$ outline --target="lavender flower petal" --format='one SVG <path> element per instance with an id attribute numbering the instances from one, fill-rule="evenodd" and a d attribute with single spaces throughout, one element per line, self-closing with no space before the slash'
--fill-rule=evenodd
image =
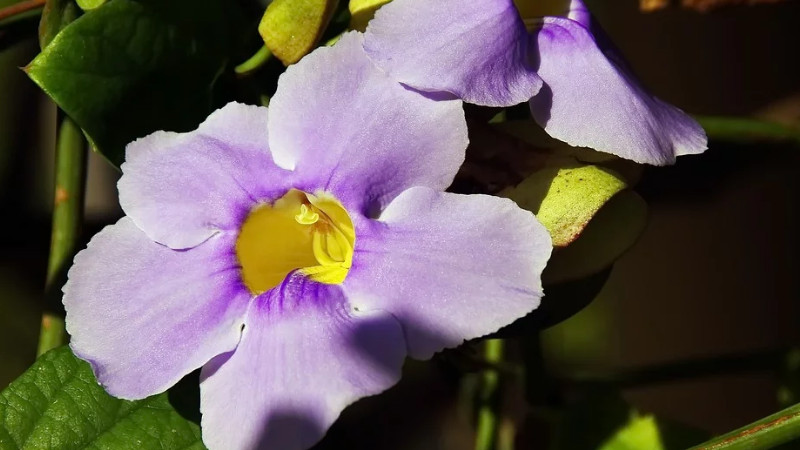
<path id="1" fill-rule="evenodd" d="M 530 103 L 533 117 L 550 135 L 574 146 L 592 148 L 638 162 L 660 165 L 673 163 L 676 156 L 700 153 L 706 149 L 707 140 L 704 131 L 696 122 L 680 110 L 659 100 L 644 90 L 632 76 L 609 59 L 597 45 L 590 31 L 577 22 L 565 18 L 548 17 L 536 35 L 537 46 L 532 49 L 533 55 L 538 55 L 540 61 L 538 72 L 546 85 Z"/>
<path id="2" fill-rule="evenodd" d="M 67 312 L 66 323 L 74 353 L 92 364 L 96 376 L 110 394 L 124 399 L 138 399 L 166 390 L 186 374 L 200 367 L 216 355 L 232 350 L 239 340 L 241 325 L 250 297 L 238 280 L 238 267 L 231 251 L 233 238 L 219 234 L 191 250 L 175 251 L 152 241 L 127 217 L 99 232 L 76 257 L 64 289 L 63 301 Z"/>
<path id="3" fill-rule="evenodd" d="M 234 353 L 219 357 L 203 368 L 201 379 L 201 402 L 203 441 L 211 450 L 256 448 L 290 450 L 306 449 L 319 441 L 344 408 L 359 398 L 378 393 L 397 383 L 405 353 L 402 331 L 396 320 L 386 313 L 366 313 L 355 311 L 345 300 L 339 286 L 314 283 L 294 274 L 280 286 L 257 298 L 248 312 L 241 342 Z"/>
<path id="4" fill-rule="evenodd" d="M 443 190 L 451 183 L 463 159 L 467 142 L 467 129 L 461 102 L 456 100 L 435 101 L 403 87 L 375 67 L 363 52 L 361 34 L 347 33 L 331 48 L 321 48 L 289 68 L 279 81 L 278 90 L 270 104 L 271 112 L 269 119 L 270 145 L 277 163 L 283 167 L 295 170 L 300 181 L 296 187 L 311 191 L 322 189 L 333 192 L 348 209 L 372 213 L 410 186 L 421 185 Z"/>
<path id="5" fill-rule="evenodd" d="M 380 8 L 366 30 L 365 49 L 378 66 L 399 81 L 420 90 L 432 92 L 449 92 L 469 103 L 491 106 L 509 106 L 526 101 L 539 91 L 542 82 L 527 61 L 529 41 L 526 29 L 511 0 L 468 1 L 456 0 L 396 0 Z"/>
<path id="6" fill-rule="evenodd" d="M 151 239 L 177 249 L 194 247 L 219 231 L 235 231 L 250 206 L 259 200 L 275 198 L 287 190 L 290 174 L 276 166 L 272 161 L 268 145 L 266 108 L 231 103 L 211 115 L 195 132 L 183 133 L 157 132 L 132 143 L 126 148 L 127 160 L 122 166 L 123 175 L 119 182 L 120 202 L 124 211 Z"/>
<path id="7" fill-rule="evenodd" d="M 568 3 L 568 12 L 566 17 L 580 24 L 589 30 L 593 21 L 591 14 L 585 5 L 582 0 L 571 0 L 567 1 L 565 0 L 564 3 Z"/>
<path id="8" fill-rule="evenodd" d="M 362 229 L 357 239 L 353 267 L 342 285 L 348 298 L 359 310 L 387 310 L 400 321 L 404 328 L 410 356 L 423 359 L 444 348 L 456 346 L 465 340 L 489 334 L 536 309 L 542 296 L 540 276 L 552 250 L 548 232 L 530 213 L 519 208 L 510 200 L 490 196 L 443 193 L 424 188 L 413 188 L 404 192 L 392 202 L 368 231 Z"/>

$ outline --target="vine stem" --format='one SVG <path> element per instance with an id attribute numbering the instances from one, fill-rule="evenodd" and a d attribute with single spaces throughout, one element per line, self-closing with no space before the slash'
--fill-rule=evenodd
<path id="1" fill-rule="evenodd" d="M 747 143 L 757 141 L 793 142 L 800 145 L 800 129 L 778 123 L 753 118 L 704 116 L 693 116 L 707 132 L 709 138 L 727 141 Z"/>
<path id="2" fill-rule="evenodd" d="M 746 426 L 708 441 L 689 450 L 737 450 L 741 449 L 772 448 L 800 437 L 800 404 L 797 404 Z"/>
<path id="3" fill-rule="evenodd" d="M 495 368 L 485 368 L 481 374 L 481 385 L 478 403 L 478 410 L 476 440 L 475 450 L 494 450 L 497 445 L 500 416 L 500 375 Z M 484 357 L 487 362 L 496 364 L 502 361 L 504 350 L 504 341 L 500 339 L 489 339 L 484 342 Z"/>
<path id="4" fill-rule="evenodd" d="M 9 6 L 4 8 L 0 9 L 0 21 L 13 16 L 44 6 L 46 1 L 44 0 L 27 0 Z"/>
<path id="5" fill-rule="evenodd" d="M 60 289 L 65 278 L 66 271 L 76 250 L 83 214 L 86 166 L 86 154 L 85 141 L 81 129 L 66 115 L 60 114 L 61 119 L 57 139 L 55 162 L 55 189 L 50 252 L 45 289 L 45 296 L 48 303 L 42 318 L 37 356 L 64 344 L 66 340 L 65 325 L 60 306 Z"/>
<path id="6" fill-rule="evenodd" d="M 270 60 L 272 56 L 272 53 L 268 47 L 264 45 L 252 56 L 246 61 L 238 65 L 234 69 L 234 71 L 239 77 L 248 75 L 254 72 L 260 68 Z"/>

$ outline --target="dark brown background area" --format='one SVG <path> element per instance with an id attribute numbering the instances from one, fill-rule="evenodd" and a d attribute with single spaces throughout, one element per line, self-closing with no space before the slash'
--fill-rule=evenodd
<path id="1" fill-rule="evenodd" d="M 619 261 L 599 301 L 611 303 L 614 336 L 602 363 L 617 366 L 634 366 L 693 357 L 770 348 L 799 342 L 800 334 L 800 289 L 797 281 L 798 259 L 798 148 L 764 145 L 744 147 L 713 143 L 707 156 L 682 158 L 676 167 L 650 170 L 640 190 L 651 204 L 651 218 L 648 228 L 634 249 Z M 790 1 L 777 5 L 727 8 L 707 15 L 677 8 L 641 15 L 635 2 L 589 2 L 600 21 L 648 87 L 658 95 L 688 111 L 703 114 L 755 114 L 778 109 L 795 111 L 782 114 L 781 119 L 800 118 L 800 36 L 800 2 Z M 627 398 L 641 408 L 719 432 L 744 424 L 776 410 L 776 379 L 768 373 L 702 379 L 628 391 Z M 795 106 L 784 106 L 793 97 Z"/>

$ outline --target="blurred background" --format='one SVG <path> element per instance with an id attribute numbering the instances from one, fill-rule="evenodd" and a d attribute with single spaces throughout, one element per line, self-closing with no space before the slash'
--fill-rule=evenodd
<path id="1" fill-rule="evenodd" d="M 541 333 L 541 342 L 548 370 L 554 377 L 586 373 L 612 373 L 699 358 L 729 355 L 725 363 L 737 368 L 723 375 L 711 373 L 664 382 L 657 380 L 623 384 L 622 396 L 638 410 L 713 433 L 728 431 L 779 410 L 779 389 L 787 380 L 778 369 L 786 349 L 800 345 L 800 290 L 797 279 L 798 261 L 800 146 L 767 142 L 759 145 L 712 142 L 706 155 L 682 157 L 674 168 L 648 168 L 636 189 L 649 203 L 650 221 L 636 245 L 614 265 L 607 282 L 591 305 L 566 321 Z M 800 127 L 800 38 L 800 2 L 791 0 L 755 6 L 738 6 L 702 13 L 676 6 L 644 14 L 636 1 L 585 0 L 645 85 L 661 98 L 693 114 L 754 116 Z M 0 335 L 0 389 L 30 366 L 35 357 L 50 236 L 55 108 L 18 68 L 28 63 L 39 49 L 35 40 L 21 42 L 0 34 Z M 360 448 L 470 449 L 472 420 L 459 401 L 459 389 L 442 363 L 408 363 L 404 380 L 385 395 L 364 400 L 346 412 L 320 447 L 337 448 L 344 443 Z M 120 216 L 115 184 L 119 174 L 94 153 L 90 160 L 87 195 L 85 239 Z M 521 424 L 525 416 L 522 383 L 510 383 L 506 389 L 508 410 Z M 525 431 L 537 439 L 536 423 Z M 535 447 L 524 439 L 517 447 Z"/>

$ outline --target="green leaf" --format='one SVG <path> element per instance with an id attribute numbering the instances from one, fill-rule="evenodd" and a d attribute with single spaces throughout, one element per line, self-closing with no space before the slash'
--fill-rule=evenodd
<path id="1" fill-rule="evenodd" d="M 601 271 L 610 266 L 630 248 L 634 245 L 644 230 L 647 223 L 647 204 L 639 195 L 632 191 L 625 191 L 616 195 L 605 204 L 590 221 L 578 239 L 568 246 L 555 251 L 543 274 L 543 281 L 546 285 L 581 279 Z"/>
<path id="2" fill-rule="evenodd" d="M 136 401 L 126 401 L 110 397 L 96 381 L 88 364 L 76 358 L 67 347 L 61 347 L 45 354 L 27 371 L 0 394 L 0 449 L 57 449 L 62 450 L 85 449 L 106 450 L 156 448 L 164 450 L 179 449 L 203 449 L 199 427 L 181 416 L 170 404 L 166 393 Z"/>
<path id="3" fill-rule="evenodd" d="M 390 2 L 392 0 L 350 0 L 348 7 L 351 15 L 350 28 L 356 30 L 363 32 L 366 28 L 368 23 L 373 17 L 376 11 L 382 6 Z"/>
<path id="4" fill-rule="evenodd" d="M 44 49 L 62 29 L 75 20 L 80 16 L 81 11 L 73 0 L 47 0 L 44 7 L 39 25 L 39 36 L 40 48 Z"/>
<path id="5" fill-rule="evenodd" d="M 598 450 L 637 450 L 641 449 L 658 450 L 664 450 L 665 448 L 661 438 L 657 423 L 653 415 L 641 415 L 633 411 L 628 422 L 623 426 L 607 441 L 600 446 Z"/>
<path id="6" fill-rule="evenodd" d="M 609 169 L 594 165 L 583 164 L 572 158 L 553 157 L 544 168 L 531 175 L 514 188 L 509 188 L 500 193 L 516 202 L 519 206 L 533 212 L 550 233 L 555 247 L 565 247 L 577 239 L 583 231 L 591 219 L 608 200 L 628 186 L 626 181 L 619 175 Z"/>
<path id="7" fill-rule="evenodd" d="M 338 0 L 274 0 L 267 8 L 258 27 L 259 32 L 270 51 L 287 66 L 298 61 L 315 47 L 326 28 L 338 4 Z"/>
<path id="8" fill-rule="evenodd" d="M 187 131 L 196 127 L 212 110 L 212 85 L 224 67 L 232 34 L 233 2 L 222 0 L 111 0 L 100 7 L 88 12 L 63 29 L 26 69 L 29 76 L 85 131 L 95 147 L 115 165 L 123 161 L 125 144 L 157 130 Z"/>
<path id="9" fill-rule="evenodd" d="M 89 10 L 97 8 L 103 5 L 108 0 L 76 0 L 79 7 L 83 10 Z"/>
<path id="10" fill-rule="evenodd" d="M 643 414 L 635 410 L 625 402 L 617 391 L 613 390 L 587 388 L 577 394 L 578 400 L 569 404 L 562 420 L 556 431 L 556 441 L 555 450 L 584 449 L 615 450 L 670 450 L 684 449 L 705 439 L 707 434 L 696 429 L 675 422 L 667 421 L 649 414 Z"/>

